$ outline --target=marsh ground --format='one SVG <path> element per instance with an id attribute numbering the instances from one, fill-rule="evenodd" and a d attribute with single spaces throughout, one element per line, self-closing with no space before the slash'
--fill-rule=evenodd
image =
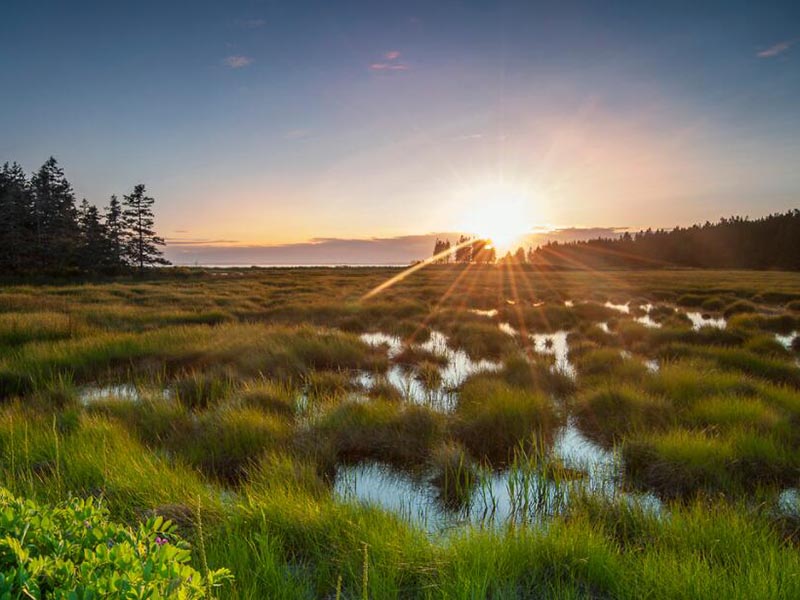
<path id="1" fill-rule="evenodd" d="M 198 565 L 229 566 L 236 578 L 223 597 L 392 597 L 800 597 L 800 505 L 796 491 L 800 483 L 800 274 L 772 272 L 652 271 L 621 272 L 541 272 L 522 268 L 432 266 L 372 296 L 365 295 L 400 272 L 395 269 L 275 269 L 171 270 L 154 279 L 68 285 L 9 285 L 0 290 L 0 452 L 4 487 L 51 503 L 70 494 L 101 496 L 116 518 L 134 521 L 154 512 L 173 518 L 194 544 Z"/>

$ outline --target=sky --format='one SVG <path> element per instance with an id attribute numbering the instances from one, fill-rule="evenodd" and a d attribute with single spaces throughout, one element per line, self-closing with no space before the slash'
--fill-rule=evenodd
<path id="1" fill-rule="evenodd" d="M 156 199 L 157 230 L 168 240 L 167 256 L 181 263 L 405 262 L 428 253 L 435 237 L 459 232 L 533 234 L 526 239 L 573 239 L 575 235 L 690 224 L 732 215 L 760 216 L 800 206 L 800 2 L 448 2 L 317 2 L 201 1 L 73 2 L 2 0 L 0 26 L 0 161 L 18 161 L 30 172 L 52 154 L 62 164 L 79 197 L 101 205 L 142 181 Z"/>

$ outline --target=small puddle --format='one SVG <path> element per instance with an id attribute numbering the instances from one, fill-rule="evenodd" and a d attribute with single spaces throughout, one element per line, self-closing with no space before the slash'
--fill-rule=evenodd
<path id="1" fill-rule="evenodd" d="M 495 317 L 498 313 L 498 309 L 490 309 L 486 310 L 482 309 L 469 309 L 469 313 L 470 312 L 474 314 L 491 318 Z"/>
<path id="2" fill-rule="evenodd" d="M 606 307 L 617 311 L 626 314 L 630 314 L 630 307 L 629 303 L 621 304 L 615 304 L 607 300 L 604 305 Z"/>
<path id="3" fill-rule="evenodd" d="M 588 492 L 601 494 L 609 499 L 620 498 L 657 513 L 662 510 L 662 503 L 651 494 L 621 492 L 618 485 L 621 470 L 618 455 L 602 448 L 584 436 L 570 420 L 557 436 L 552 449 L 553 458 L 576 475 L 557 482 L 544 476 L 534 465 L 512 467 L 502 471 L 480 470 L 477 483 L 461 508 L 446 508 L 438 498 L 438 490 L 431 484 L 431 472 L 413 476 L 381 463 L 338 466 L 334 483 L 333 494 L 341 500 L 376 505 L 426 529 L 429 533 L 439 533 L 463 525 L 495 527 L 514 523 L 545 524 L 549 518 L 563 512 L 568 507 L 571 494 Z"/>
<path id="4" fill-rule="evenodd" d="M 564 330 L 551 333 L 541 334 L 530 334 L 530 338 L 534 343 L 534 350 L 539 353 L 552 355 L 556 358 L 554 367 L 558 370 L 574 378 L 576 375 L 575 367 L 568 361 L 568 353 L 569 351 L 567 338 L 568 332 Z"/>
<path id="5" fill-rule="evenodd" d="M 171 390 L 167 388 L 140 388 L 133 384 L 127 383 L 120 383 L 116 384 L 99 385 L 95 384 L 82 386 L 77 391 L 79 401 L 84 405 L 110 400 L 118 400 L 136 402 L 140 401 L 143 397 L 154 396 L 160 394 L 162 398 L 167 399 L 171 397 Z"/>
<path id="6" fill-rule="evenodd" d="M 457 398 L 455 390 L 463 384 L 469 376 L 480 372 L 495 371 L 502 369 L 502 363 L 482 359 L 477 361 L 472 360 L 464 350 L 449 348 L 446 336 L 440 332 L 432 331 L 429 339 L 416 347 L 447 358 L 447 363 L 439 369 L 441 384 L 431 390 L 419 380 L 416 367 L 405 365 L 391 365 L 386 374 L 386 380 L 408 400 L 414 403 L 428 406 L 437 410 L 448 412 L 454 409 Z M 373 333 L 360 336 L 366 343 L 376 346 L 387 345 L 390 359 L 398 355 L 403 350 L 403 342 L 398 337 L 380 333 Z M 366 390 L 373 388 L 378 378 L 373 373 L 363 372 L 357 376 L 357 383 Z"/>
<path id="7" fill-rule="evenodd" d="M 660 369 L 660 365 L 656 359 L 650 359 L 645 361 L 645 365 L 649 372 L 653 373 L 657 373 Z"/>
<path id="8" fill-rule="evenodd" d="M 794 331 L 790 333 L 785 335 L 775 334 L 775 339 L 788 350 L 792 350 L 792 344 L 794 340 L 798 335 L 798 331 Z"/>
<path id="9" fill-rule="evenodd" d="M 695 311 L 686 312 L 686 316 L 690 319 L 694 330 L 697 330 L 703 327 L 715 327 L 719 329 L 725 329 L 727 325 L 727 320 L 723 317 L 715 317 Z"/>
<path id="10" fill-rule="evenodd" d="M 403 346 L 402 340 L 397 336 L 393 336 L 388 334 L 377 332 L 372 333 L 365 333 L 360 336 L 361 340 L 373 347 L 388 346 L 388 358 L 393 358 L 399 354 L 402 350 Z"/>
<path id="11" fill-rule="evenodd" d="M 642 316 L 635 319 L 636 322 L 641 324 L 647 327 L 654 328 L 661 328 L 661 324 L 653 320 L 649 314 L 647 314 Z"/>
<path id="12" fill-rule="evenodd" d="M 515 337 L 519 335 L 519 332 L 510 324 L 506 322 L 501 322 L 498 326 L 500 330 L 510 336 Z"/>

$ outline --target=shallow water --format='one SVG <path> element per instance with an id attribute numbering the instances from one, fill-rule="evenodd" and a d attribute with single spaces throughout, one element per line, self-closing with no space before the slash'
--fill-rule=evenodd
<path id="1" fill-rule="evenodd" d="M 659 362 L 654 359 L 650 359 L 645 361 L 645 365 L 650 372 L 652 373 L 656 373 L 659 371 L 660 367 Z"/>
<path id="2" fill-rule="evenodd" d="M 790 333 L 785 335 L 775 334 L 775 339 L 781 344 L 788 350 L 790 350 L 792 345 L 793 340 L 798 336 L 798 331 L 794 331 Z"/>
<path id="3" fill-rule="evenodd" d="M 573 365 L 569 362 L 568 355 L 569 349 L 567 340 L 568 332 L 564 330 L 560 330 L 552 333 L 534 334 L 530 334 L 530 338 L 534 343 L 534 350 L 539 353 L 553 355 L 555 358 L 555 368 L 560 371 L 574 378 L 576 375 L 576 371 Z"/>
<path id="4" fill-rule="evenodd" d="M 447 364 L 439 369 L 442 381 L 438 387 L 429 390 L 418 378 L 416 368 L 405 365 L 391 365 L 386 374 L 387 381 L 394 387 L 409 401 L 446 412 L 454 409 L 457 395 L 454 390 L 463 384 L 469 376 L 479 372 L 496 371 L 502 368 L 502 363 L 482 359 L 477 361 L 472 360 L 467 353 L 460 349 L 453 349 L 448 346 L 447 337 L 440 332 L 432 331 L 429 340 L 415 346 L 447 358 Z M 390 359 L 397 355 L 403 350 L 403 341 L 398 337 L 380 333 L 362 334 L 361 339 L 374 346 L 387 345 Z M 357 382 L 365 389 L 370 390 L 378 380 L 374 374 L 365 372 L 358 375 Z"/>
<path id="5" fill-rule="evenodd" d="M 647 314 L 642 316 L 635 319 L 635 321 L 647 327 L 654 328 L 661 328 L 661 324 L 653 320 L 649 314 Z"/>
<path id="6" fill-rule="evenodd" d="M 116 384 L 107 384 L 103 385 L 97 384 L 86 385 L 78 388 L 78 398 L 81 403 L 85 405 L 110 399 L 136 402 L 147 396 L 159 395 L 165 399 L 171 397 L 171 391 L 167 388 L 160 389 L 156 388 L 142 389 L 131 383 L 118 383 Z"/>
<path id="7" fill-rule="evenodd" d="M 626 314 L 630 314 L 630 303 L 620 304 L 615 304 L 607 300 L 604 305 L 606 307 L 617 311 Z"/>
<path id="8" fill-rule="evenodd" d="M 702 327 L 715 327 L 721 329 L 725 329 L 727 326 L 727 320 L 723 317 L 703 316 L 703 313 L 695 311 L 686 312 L 687 317 L 691 320 L 694 330 L 698 330 Z"/>
<path id="9" fill-rule="evenodd" d="M 374 332 L 372 333 L 365 333 L 360 336 L 361 340 L 371 346 L 378 347 L 383 345 L 388 346 L 388 352 L 389 358 L 393 358 L 399 354 L 402 351 L 403 345 L 402 341 L 399 337 L 379 332 Z"/>
<path id="10" fill-rule="evenodd" d="M 471 309 L 468 311 L 474 314 L 491 318 L 495 317 L 498 313 L 498 309 L 490 309 L 486 310 L 482 309 Z"/>
<path id="11" fill-rule="evenodd" d="M 133 401 L 139 401 L 141 398 L 139 391 L 133 384 L 111 384 L 107 385 L 89 385 L 79 388 L 78 393 L 79 400 L 84 404 L 88 404 L 111 399 L 115 399 Z"/>
<path id="12" fill-rule="evenodd" d="M 430 483 L 431 472 L 413 476 L 381 463 L 368 463 L 338 467 L 334 484 L 334 494 L 342 500 L 376 505 L 434 533 L 467 524 L 477 526 L 499 526 L 511 523 L 545 523 L 549 517 L 560 513 L 568 507 L 571 494 L 582 491 L 599 493 L 609 498 L 622 497 L 649 510 L 661 511 L 661 502 L 652 495 L 622 493 L 617 486 L 620 468 L 618 456 L 587 439 L 570 420 L 553 441 L 552 456 L 567 468 L 585 474 L 577 479 L 557 483 L 530 469 L 512 468 L 501 471 L 481 470 L 479 480 L 465 504 L 459 509 L 448 509 L 439 501 L 437 489 Z"/>
<path id="13" fill-rule="evenodd" d="M 519 332 L 510 324 L 506 322 L 503 322 L 498 325 L 499 329 L 508 335 L 514 337 L 518 336 Z"/>

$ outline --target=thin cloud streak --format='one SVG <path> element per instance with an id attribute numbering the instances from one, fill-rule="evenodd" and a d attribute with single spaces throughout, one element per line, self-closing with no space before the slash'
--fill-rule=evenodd
<path id="1" fill-rule="evenodd" d="M 223 62 L 227 66 L 232 69 L 240 69 L 249 66 L 254 60 L 250 57 L 242 55 L 232 55 L 225 58 Z"/>
<path id="2" fill-rule="evenodd" d="M 381 71 L 385 70 L 392 71 L 405 71 L 409 69 L 408 65 L 401 63 L 396 64 L 386 63 L 370 63 L 370 70 Z"/>
<path id="3" fill-rule="evenodd" d="M 797 41 L 796 37 L 795 39 L 788 40 L 777 43 L 770 47 L 757 53 L 756 56 L 760 58 L 768 58 L 780 55 L 788 51 Z"/>

